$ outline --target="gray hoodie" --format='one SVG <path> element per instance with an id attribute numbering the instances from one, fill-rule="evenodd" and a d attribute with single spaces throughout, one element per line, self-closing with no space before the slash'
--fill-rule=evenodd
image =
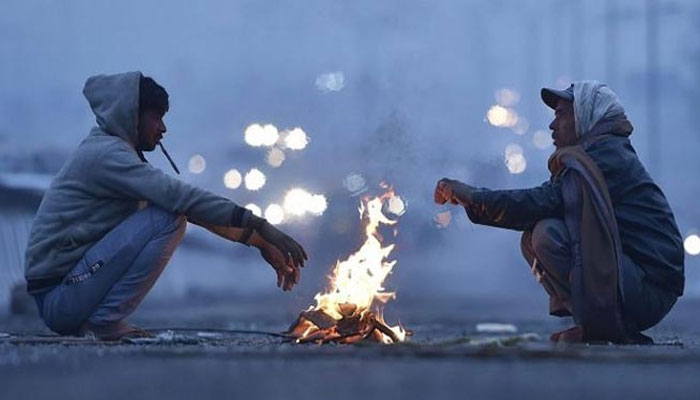
<path id="1" fill-rule="evenodd" d="M 250 212 L 227 199 L 178 180 L 145 162 L 135 148 L 138 138 L 138 114 L 140 71 L 120 74 L 92 76 L 87 80 L 83 92 L 96 116 L 97 124 L 59 171 L 41 202 L 31 230 L 25 260 L 25 274 L 29 292 L 34 294 L 49 290 L 61 281 L 82 257 L 84 253 L 107 233 L 138 209 L 140 202 L 145 201 L 204 225 L 228 227 L 244 227 L 250 218 Z"/>

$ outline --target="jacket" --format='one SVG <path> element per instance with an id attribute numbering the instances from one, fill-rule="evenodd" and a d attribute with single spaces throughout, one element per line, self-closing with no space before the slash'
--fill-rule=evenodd
<path id="1" fill-rule="evenodd" d="M 599 121 L 591 133 L 580 140 L 584 149 L 602 172 L 610 195 L 619 232 L 622 251 L 641 267 L 649 281 L 670 291 L 679 296 L 684 292 L 684 255 L 682 239 L 669 204 L 662 191 L 654 182 L 641 163 L 629 139 L 633 127 L 624 119 L 625 123 L 608 120 Z M 472 202 L 465 207 L 470 220 L 475 223 L 523 231 L 530 229 L 540 220 L 546 218 L 564 219 L 564 201 L 562 195 L 562 182 L 555 177 L 535 188 L 515 190 L 497 190 L 479 189 L 475 191 Z"/>

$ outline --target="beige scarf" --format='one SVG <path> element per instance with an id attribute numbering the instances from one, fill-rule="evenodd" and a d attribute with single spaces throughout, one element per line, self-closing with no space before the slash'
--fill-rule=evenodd
<path id="1" fill-rule="evenodd" d="M 565 222 L 572 238 L 572 276 L 571 274 L 573 316 L 576 323 L 583 328 L 585 340 L 608 340 L 616 342 L 624 341 L 625 333 L 621 315 L 621 300 L 619 267 L 621 252 L 618 232 L 613 209 L 607 186 L 601 171 L 580 145 L 559 148 L 550 158 L 548 165 L 554 179 L 561 179 L 565 206 Z"/>

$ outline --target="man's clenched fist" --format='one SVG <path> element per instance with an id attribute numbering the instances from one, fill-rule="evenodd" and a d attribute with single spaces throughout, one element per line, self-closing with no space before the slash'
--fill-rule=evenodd
<path id="1" fill-rule="evenodd" d="M 439 180 L 436 186 L 434 194 L 434 200 L 436 203 L 441 205 L 447 203 L 463 205 L 463 206 L 468 204 L 472 201 L 473 193 L 475 189 L 471 186 L 463 183 L 457 180 L 446 178 Z"/>

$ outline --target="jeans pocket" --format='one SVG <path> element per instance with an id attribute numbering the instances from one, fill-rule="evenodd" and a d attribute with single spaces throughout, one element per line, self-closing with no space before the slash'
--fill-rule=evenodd
<path id="1" fill-rule="evenodd" d="M 85 281 L 98 271 L 104 264 L 102 260 L 98 260 L 92 263 L 88 263 L 84 258 L 78 264 L 67 276 L 64 281 L 66 285 L 71 285 L 79 283 Z"/>

